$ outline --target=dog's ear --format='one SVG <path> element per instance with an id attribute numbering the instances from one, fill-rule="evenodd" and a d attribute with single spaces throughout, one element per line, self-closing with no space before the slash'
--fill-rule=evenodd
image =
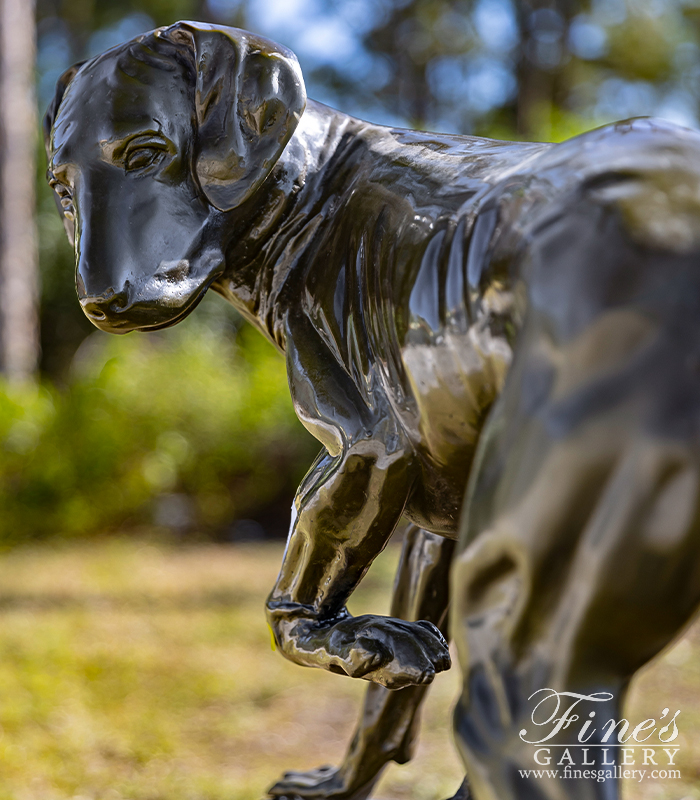
<path id="1" fill-rule="evenodd" d="M 57 80 L 54 96 L 50 103 L 44 116 L 42 126 L 44 143 L 48 161 L 51 159 L 51 132 L 60 106 L 68 86 L 85 62 L 85 60 L 74 65 L 64 72 Z M 71 246 L 74 246 L 75 232 L 74 221 L 66 217 L 58 196 L 54 190 L 54 197 L 58 211 L 61 216 L 65 230 Z"/>
<path id="2" fill-rule="evenodd" d="M 196 74 L 195 98 L 198 136 L 195 158 L 197 178 L 206 196 L 213 206 L 223 211 L 231 210 L 252 196 L 272 169 L 295 130 L 305 106 L 306 97 L 302 75 L 296 56 L 283 46 L 242 30 L 192 22 L 181 22 L 158 31 L 155 35 L 192 49 Z"/>
<path id="3" fill-rule="evenodd" d="M 85 62 L 85 61 L 76 64 L 65 71 L 57 80 L 54 96 L 49 105 L 43 119 L 43 137 L 47 156 L 50 160 L 50 142 L 51 132 L 61 103 L 66 90 L 68 86 Z"/>

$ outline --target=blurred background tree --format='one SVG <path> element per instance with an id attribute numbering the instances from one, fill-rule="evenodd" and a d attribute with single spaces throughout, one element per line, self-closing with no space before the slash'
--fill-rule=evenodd
<path id="1" fill-rule="evenodd" d="M 35 32 L 33 0 L 0 0 L 0 370 L 10 381 L 21 382 L 32 378 L 38 366 L 39 349 L 37 309 L 38 273 L 34 211 L 35 205 L 34 181 L 35 167 L 34 131 L 36 114 L 34 82 Z"/>
<path id="2" fill-rule="evenodd" d="M 283 533 L 294 488 L 318 448 L 293 417 L 281 358 L 216 297 L 176 329 L 146 336 L 110 337 L 94 330 L 78 308 L 73 285 L 73 258 L 45 181 L 43 152 L 37 170 L 37 213 L 41 282 L 41 380 L 32 386 L 5 385 L 0 394 L 0 539 L 7 543 L 59 534 L 77 536 L 145 526 L 230 539 Z M 697 127 L 700 96 L 700 0 L 36 0 L 36 87 L 41 113 L 52 97 L 56 80 L 66 67 L 153 27 L 189 18 L 248 28 L 286 44 L 299 55 L 310 96 L 362 118 L 384 124 L 508 138 L 560 140 L 609 121 L 639 115 L 654 115 Z"/>

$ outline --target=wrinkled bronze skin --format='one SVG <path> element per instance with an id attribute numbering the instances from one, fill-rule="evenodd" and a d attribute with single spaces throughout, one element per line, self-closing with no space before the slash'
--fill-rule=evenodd
<path id="1" fill-rule="evenodd" d="M 341 768 L 289 774 L 270 791 L 278 797 L 363 800 L 387 761 L 409 759 L 420 701 L 435 674 L 451 665 L 445 641 L 446 576 L 459 535 L 452 577 L 451 622 L 464 674 L 464 691 L 454 717 L 457 739 L 477 800 L 617 797 L 617 781 L 525 782 L 516 770 L 532 766 L 532 749 L 518 738 L 531 710 L 526 700 L 535 689 L 613 692 L 609 713 L 617 719 L 629 679 L 683 628 L 700 602 L 700 529 L 698 513 L 700 374 L 700 135 L 662 122 L 640 120 L 608 126 L 559 145 L 525 144 L 391 129 L 363 122 L 307 99 L 293 53 L 243 31 L 182 22 L 128 42 L 65 74 L 45 122 L 50 179 L 59 194 L 76 251 L 77 290 L 85 312 L 100 329 L 117 333 L 166 327 L 184 318 L 210 287 L 232 303 L 285 354 L 295 412 L 324 447 L 298 490 L 284 562 L 266 608 L 277 644 L 287 659 L 371 681 L 361 724 Z M 404 515 L 416 525 L 406 537 L 391 617 L 349 615 L 347 600 Z"/>

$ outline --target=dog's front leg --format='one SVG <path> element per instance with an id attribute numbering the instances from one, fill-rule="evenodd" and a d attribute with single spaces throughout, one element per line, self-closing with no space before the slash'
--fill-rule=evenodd
<path id="1" fill-rule="evenodd" d="M 369 683 L 360 720 L 343 763 L 338 767 L 321 767 L 313 770 L 288 772 L 268 792 L 274 797 L 301 800 L 364 800 L 377 782 L 385 765 L 391 761 L 404 763 L 410 760 L 418 731 L 419 708 L 429 689 L 425 686 L 412 686 L 400 691 L 391 691 L 378 684 Z M 390 614 L 405 620 L 427 619 L 439 626 L 446 637 L 446 614 L 448 603 L 448 575 L 456 542 L 411 526 L 405 534 L 401 559 L 397 572 Z"/>
<path id="2" fill-rule="evenodd" d="M 346 601 L 391 536 L 416 479 L 416 464 L 412 448 L 378 388 L 369 398 L 362 396 L 350 374 L 331 355 L 309 321 L 303 318 L 288 332 L 287 351 L 290 383 L 296 410 L 303 422 L 326 446 L 298 490 L 288 544 L 278 581 L 267 602 L 268 617 L 277 644 L 285 656 L 296 663 L 362 678 L 393 688 L 430 683 L 436 673 L 451 666 L 446 642 L 433 623 L 367 615 L 355 618 L 345 608 Z"/>
<path id="3" fill-rule="evenodd" d="M 319 458 L 302 486 L 296 501 L 296 514 L 278 581 L 267 603 L 268 616 L 277 644 L 285 656 L 300 665 L 319 667 L 335 672 L 373 681 L 389 688 L 430 683 L 436 672 L 449 668 L 450 662 L 446 642 L 436 627 L 428 621 L 413 622 L 371 615 L 352 617 L 344 606 L 348 597 L 386 544 L 403 510 L 403 503 L 396 503 L 396 491 L 406 489 L 410 473 L 401 456 L 389 453 L 378 442 L 366 441 L 335 458 L 325 453 Z"/>

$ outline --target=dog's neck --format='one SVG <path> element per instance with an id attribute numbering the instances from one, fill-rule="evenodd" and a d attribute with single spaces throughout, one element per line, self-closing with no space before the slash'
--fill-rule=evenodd
<path id="1" fill-rule="evenodd" d="M 342 138 L 351 139 L 368 124 L 309 99 L 298 127 L 260 191 L 246 205 L 223 216 L 222 223 L 226 257 L 226 268 L 223 276 L 214 283 L 212 288 L 230 302 L 280 349 L 284 349 L 284 337 L 271 317 L 291 269 L 296 260 L 290 252 L 296 245 L 297 255 L 302 256 L 304 237 L 312 233 L 318 218 L 314 211 L 319 199 L 329 194 L 323 182 L 333 158 L 337 156 Z"/>
<path id="2" fill-rule="evenodd" d="M 324 269 L 322 248 L 317 247 L 318 235 L 328 224 L 337 224 L 336 208 L 344 203 L 343 213 L 351 215 L 354 230 L 371 229 L 376 223 L 378 208 L 359 201 L 348 203 L 348 197 L 358 184 L 391 187 L 389 202 L 396 208 L 396 197 L 405 200 L 399 212 L 410 218 L 417 213 L 434 220 L 444 213 L 455 214 L 494 181 L 494 176 L 542 145 L 502 143 L 475 137 L 434 134 L 392 129 L 362 121 L 310 100 L 297 129 L 261 190 L 246 205 L 223 216 L 223 237 L 226 244 L 226 268 L 222 277 L 212 286 L 281 349 L 285 347 L 284 315 L 299 308 L 304 296 L 302 279 L 308 269 Z"/>

